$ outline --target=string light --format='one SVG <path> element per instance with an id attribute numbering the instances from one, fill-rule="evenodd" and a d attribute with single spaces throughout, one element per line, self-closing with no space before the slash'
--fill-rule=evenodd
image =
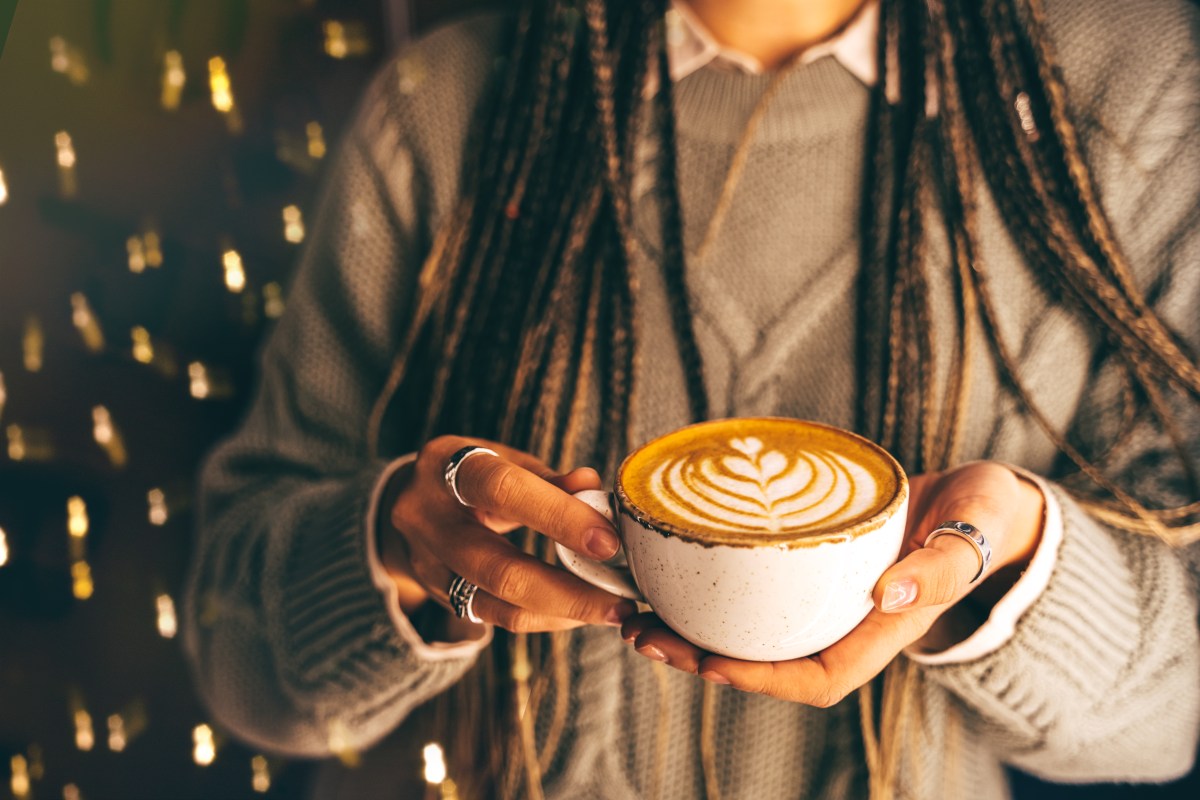
<path id="1" fill-rule="evenodd" d="M 224 278 L 227 289 L 233 293 L 241 293 L 246 287 L 246 277 L 241 256 L 237 251 L 228 247 L 223 253 L 222 259 L 224 270 Z"/>
<path id="2" fill-rule="evenodd" d="M 104 348 L 105 342 L 103 333 L 86 297 L 86 296 L 79 292 L 71 294 L 70 300 L 72 308 L 72 322 L 79 332 L 86 348 L 93 353 L 100 353 Z"/>
<path id="3" fill-rule="evenodd" d="M 73 717 L 75 732 L 75 746 L 81 751 L 91 751 L 94 745 L 94 735 L 92 719 L 89 713 L 81 705 L 74 710 Z"/>
<path id="4" fill-rule="evenodd" d="M 240 132 L 242 125 L 240 116 L 235 103 L 230 80 L 224 59 L 218 56 L 214 56 L 208 61 L 210 93 L 213 107 L 225 117 L 228 129 L 234 133 Z"/>
<path id="5" fill-rule="evenodd" d="M 93 435 L 95 440 L 105 451 L 112 465 L 117 468 L 122 468 L 127 464 L 128 456 L 123 437 L 112 421 L 111 414 L 105 406 L 99 405 L 93 408 Z"/>
<path id="6" fill-rule="evenodd" d="M 177 632 L 177 622 L 174 603 L 171 597 L 166 593 L 156 596 L 157 628 L 161 637 L 168 639 L 174 638 Z"/>
<path id="7" fill-rule="evenodd" d="M 63 786 L 63 800 L 82 800 L 82 795 L 78 787 L 74 783 L 69 783 Z"/>
<path id="8" fill-rule="evenodd" d="M 13 797 L 21 800 L 30 797 L 31 785 L 27 761 L 23 755 L 18 754 L 11 757 L 11 777 L 10 786 Z"/>
<path id="9" fill-rule="evenodd" d="M 310 121 L 306 126 L 307 148 L 308 155 L 312 158 L 318 160 L 323 158 L 326 153 L 326 144 L 324 139 L 322 126 L 317 121 Z"/>
<path id="10" fill-rule="evenodd" d="M 162 83 L 161 103 L 164 109 L 174 110 L 179 107 L 182 94 L 186 81 L 186 75 L 181 54 L 175 50 L 168 50 L 164 56 L 164 65 Z"/>
<path id="11" fill-rule="evenodd" d="M 425 62 L 419 54 L 410 54 L 399 61 L 397 65 L 397 85 L 402 94 L 412 94 L 424 82 L 427 72 Z"/>
<path id="12" fill-rule="evenodd" d="M 2 567 L 8 563 L 9 557 L 9 549 L 7 535 L 4 529 L 0 526 L 0 567 Z"/>
<path id="13" fill-rule="evenodd" d="M 3 372 L 0 372 L 0 418 L 2 418 L 7 401 L 7 391 L 5 382 Z"/>
<path id="14" fill-rule="evenodd" d="M 71 570 L 72 578 L 73 596 L 77 599 L 83 601 L 90 599 L 95 591 L 89 564 L 85 561 L 77 561 L 72 564 Z"/>
<path id="15" fill-rule="evenodd" d="M 55 134 L 56 155 L 58 167 L 60 193 L 66 198 L 74 197 L 78 189 L 75 169 L 76 161 L 76 154 L 71 137 L 66 131 L 60 131 Z"/>
<path id="16" fill-rule="evenodd" d="M 68 499 L 68 530 L 71 536 L 80 539 L 86 537 L 89 531 L 90 524 L 85 501 L 80 496 L 74 496 Z"/>
<path id="17" fill-rule="evenodd" d="M 153 344 L 149 333 L 144 327 L 136 326 L 131 329 L 132 351 L 133 358 L 140 363 L 149 364 L 153 362 L 155 354 Z"/>
<path id="18" fill-rule="evenodd" d="M 144 232 L 143 239 L 143 244 L 146 266 L 153 268 L 161 267 L 163 259 L 160 236 L 157 231 L 152 228 Z"/>
<path id="19" fill-rule="evenodd" d="M 282 288 L 280 284 L 276 282 L 267 283 L 263 288 L 264 314 L 268 319 L 277 319 L 282 316 L 285 309 Z"/>
<path id="20" fill-rule="evenodd" d="M 206 366 L 199 362 L 193 362 L 189 364 L 188 370 L 190 383 L 190 392 L 193 397 L 197 399 L 204 399 L 208 397 L 210 392 L 210 387 L 208 379 L 208 372 Z"/>
<path id="21" fill-rule="evenodd" d="M 164 492 L 158 488 L 153 488 L 147 493 L 148 507 L 148 519 L 151 525 L 162 526 L 168 521 L 169 513 Z"/>
<path id="22" fill-rule="evenodd" d="M 23 428 L 16 424 L 11 424 L 6 428 L 6 432 L 8 445 L 7 449 L 8 457 L 14 461 L 21 461 L 25 459 L 27 452 Z"/>
<path id="23" fill-rule="evenodd" d="M 72 46 L 61 36 L 54 36 L 49 41 L 51 56 L 51 68 L 54 72 L 65 75 L 72 84 L 78 86 L 85 84 L 88 80 L 90 74 L 82 51 Z"/>
<path id="24" fill-rule="evenodd" d="M 297 205 L 289 205 L 283 209 L 282 214 L 285 226 L 284 231 L 285 240 L 291 243 L 298 243 L 302 242 L 305 236 L 305 229 L 303 223 L 301 211 Z"/>
<path id="25" fill-rule="evenodd" d="M 430 743 L 425 745 L 423 749 L 424 771 L 424 778 L 427 783 L 435 785 L 440 784 L 446 780 L 447 773 L 443 750 L 438 743 Z"/>
<path id="26" fill-rule="evenodd" d="M 335 755 L 343 765 L 349 768 L 355 768 L 361 763 L 361 754 L 349 745 L 349 739 L 344 724 L 339 720 L 335 720 L 331 723 L 328 733 L 328 750 Z"/>
<path id="27" fill-rule="evenodd" d="M 135 235 L 127 238 L 128 267 L 130 271 L 135 274 L 140 274 L 146 269 L 146 261 L 143 241 L 140 236 Z"/>
<path id="28" fill-rule="evenodd" d="M 252 775 L 252 787 L 255 792 L 260 793 L 265 793 L 269 791 L 271 783 L 270 778 L 268 761 L 263 755 L 256 755 L 251 759 Z"/>
<path id="29" fill-rule="evenodd" d="M 194 762 L 200 766 L 210 766 L 215 759 L 216 749 L 213 731 L 207 724 L 200 724 L 193 729 L 193 741 L 194 745 L 193 756 Z"/>
<path id="30" fill-rule="evenodd" d="M 125 749 L 127 742 L 124 720 L 121 715 L 114 713 L 107 718 L 108 734 L 108 746 L 111 751 L 116 752 L 121 752 Z"/>
<path id="31" fill-rule="evenodd" d="M 44 347 L 45 341 L 44 334 L 39 318 L 33 314 L 26 318 L 22 341 L 23 363 L 26 370 L 33 373 L 39 372 L 42 368 L 44 361 Z"/>
<path id="32" fill-rule="evenodd" d="M 353 56 L 360 56 L 370 52 L 370 43 L 364 26 L 359 22 L 345 22 L 334 20 L 330 20 L 323 23 L 325 53 L 334 59 L 342 59 Z"/>
<path id="33" fill-rule="evenodd" d="M 3 206 L 7 202 L 9 194 L 7 185 L 3 169 L 0 169 L 0 206 Z M 311 143 L 310 145 L 310 153 L 311 151 Z"/>

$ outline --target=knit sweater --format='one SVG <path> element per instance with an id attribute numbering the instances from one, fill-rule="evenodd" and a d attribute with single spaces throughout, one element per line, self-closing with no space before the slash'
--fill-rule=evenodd
<path id="1" fill-rule="evenodd" d="M 406 619 L 373 584 L 365 546 L 373 490 L 388 462 L 370 455 L 365 425 L 406 325 L 424 253 L 458 197 L 467 132 L 499 52 L 502 20 L 483 16 L 436 31 L 388 64 L 372 84 L 339 151 L 283 317 L 263 350 L 260 385 L 242 428 L 213 452 L 203 471 L 200 522 L 185 611 L 186 646 L 203 696 L 222 727 L 265 751 L 312 757 L 375 746 L 415 708 L 458 680 L 478 655 L 476 648 L 412 648 Z M 921 667 L 917 704 L 924 736 L 900 771 L 902 797 L 1007 798 L 1004 764 L 1060 781 L 1163 781 L 1190 769 L 1200 726 L 1200 643 L 1193 586 L 1180 555 L 1154 540 L 1105 528 L 1051 482 L 1062 511 L 1063 535 L 1050 581 L 1002 647 L 970 662 Z M 758 129 L 731 209 L 708 257 L 687 275 L 713 415 L 792 415 L 847 427 L 853 424 L 858 238 L 868 89 L 830 57 L 799 67 L 786 79 Z M 1197 7 L 1180 1 L 1054 0 L 1049 21 L 1089 161 L 1122 247 L 1160 315 L 1200 352 L 1200 225 L 1200 123 Z M 702 681 L 640 658 L 609 628 L 585 627 L 570 634 L 571 711 L 558 756 L 543 779 L 547 798 L 693 798 L 704 795 L 699 738 Z M 865 796 L 866 767 L 856 698 L 819 710 L 718 686 L 714 711 L 717 782 L 724 798 L 855 798 Z M 1122 387 L 1112 363 L 1096 357 L 1101 338 L 1052 298 L 1023 263 L 985 187 L 979 187 L 981 259 L 989 270 L 1002 335 L 1019 358 L 1022 376 L 1053 422 L 1084 440 L 1110 435 Z M 638 146 L 633 203 L 638 238 L 639 395 L 632 412 L 639 442 L 689 422 L 682 364 L 675 347 L 658 259 L 661 225 L 654 136 Z M 675 84 L 679 167 L 686 246 L 693 252 L 703 235 L 743 123 L 769 78 L 709 66 Z M 983 360 L 972 375 L 963 459 L 997 459 L 1054 479 L 1056 451 Z M 1144 494 L 1183 501 L 1161 437 L 1139 434 L 1113 464 Z M 935 371 L 944 386 L 956 331 L 952 271 L 943 237 L 933 236 L 928 258 L 936 333 Z M 340 778 L 343 797 L 391 797 L 397 790 L 388 741 L 373 750 L 355 775 Z"/>

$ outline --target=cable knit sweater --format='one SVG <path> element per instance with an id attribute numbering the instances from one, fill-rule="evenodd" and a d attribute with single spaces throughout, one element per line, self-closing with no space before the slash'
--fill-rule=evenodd
<path id="1" fill-rule="evenodd" d="M 221 726 L 266 751 L 322 758 L 338 742 L 361 750 L 377 744 L 415 708 L 459 679 L 478 654 L 473 647 L 413 647 L 411 626 L 372 582 L 365 546 L 373 488 L 388 465 L 367 455 L 366 421 L 405 325 L 423 255 L 459 192 L 464 140 L 500 47 L 501 20 L 485 16 L 437 31 L 387 65 L 372 85 L 341 148 L 286 311 L 263 352 L 261 383 L 243 427 L 215 451 L 204 468 L 201 519 L 185 614 L 187 648 L 202 692 Z M 1200 722 L 1200 651 L 1193 586 L 1180 555 L 1156 541 L 1104 528 L 1055 486 L 1064 530 L 1050 581 L 1002 647 L 970 662 L 919 667 L 925 739 L 899 776 L 904 797 L 1004 798 L 1006 763 L 1060 781 L 1164 781 L 1184 774 L 1193 762 Z M 831 57 L 795 69 L 761 123 L 729 215 L 709 257 L 687 276 L 714 415 L 778 414 L 852 425 L 857 236 L 868 89 Z M 1049 20 L 1089 159 L 1122 246 L 1160 314 L 1200 351 L 1200 250 L 1200 72 L 1197 7 L 1182 1 L 1055 0 Z M 584 628 L 571 635 L 572 707 L 561 751 L 544 780 L 547 798 L 629 798 L 658 795 L 684 800 L 704 793 L 698 740 L 701 680 L 657 667 L 623 645 L 614 629 Z M 823 711 L 721 687 L 716 702 L 717 779 L 724 798 L 852 798 L 865 796 L 866 768 L 855 697 Z M 982 257 L 1000 308 L 1001 333 L 1020 357 L 1022 375 L 1053 420 L 1085 439 L 1110 433 L 1121 387 L 1113 366 L 1094 357 L 1100 340 L 1048 295 L 1021 260 L 988 194 L 980 187 Z M 697 247 L 744 121 L 768 79 L 709 65 L 676 83 L 680 176 L 687 245 Z M 639 440 L 688 422 L 682 375 L 657 264 L 659 197 L 651 166 L 658 149 L 649 136 L 638 149 L 634 203 L 640 239 L 641 398 L 633 410 Z M 1000 387 L 994 367 L 985 362 L 973 374 L 964 459 L 999 459 L 1053 479 L 1055 449 Z M 1184 501 L 1160 440 L 1147 433 L 1120 454 L 1115 465 L 1146 494 Z M 943 240 L 935 235 L 929 258 L 942 380 L 949 367 L 954 320 L 951 271 Z M 338 778 L 342 797 L 392 797 L 399 791 L 385 741 L 355 774 Z M 655 741 L 664 714 L 666 757 L 657 762 Z"/>

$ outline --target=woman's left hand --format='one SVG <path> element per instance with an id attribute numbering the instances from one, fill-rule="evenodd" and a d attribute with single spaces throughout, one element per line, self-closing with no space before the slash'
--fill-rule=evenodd
<path id="1" fill-rule="evenodd" d="M 707 653 L 675 634 L 652 613 L 634 615 L 622 625 L 622 635 L 640 654 L 716 683 L 820 707 L 833 705 L 881 672 L 903 649 L 916 643 L 939 650 L 964 638 L 984 619 L 995 601 L 1010 588 L 1035 551 L 1041 532 L 1044 502 L 1040 489 L 996 462 L 973 462 L 945 472 L 914 476 L 910 481 L 910 502 L 905 541 L 900 560 L 886 571 L 873 589 L 874 608 L 854 630 L 825 650 L 807 657 L 781 662 L 750 662 Z M 978 582 L 972 582 L 980 564 L 974 546 L 956 536 L 940 536 L 924 548 L 925 539 L 938 523 L 948 520 L 968 521 L 984 534 L 993 550 L 991 566 Z"/>

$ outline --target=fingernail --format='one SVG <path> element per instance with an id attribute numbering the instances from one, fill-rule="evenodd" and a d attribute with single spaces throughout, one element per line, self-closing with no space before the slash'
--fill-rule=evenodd
<path id="1" fill-rule="evenodd" d="M 701 673 L 702 678 L 712 683 L 724 685 L 727 685 L 731 682 L 726 677 L 716 672 L 709 671 Z"/>
<path id="2" fill-rule="evenodd" d="M 632 609 L 627 603 L 621 603 L 612 607 L 606 612 L 605 619 L 606 623 L 613 626 L 618 626 L 622 624 L 626 618 L 633 613 Z"/>
<path id="3" fill-rule="evenodd" d="M 895 611 L 911 605 L 915 602 L 917 595 L 917 584 L 914 579 L 905 579 L 888 583 L 885 587 L 881 604 L 881 610 L 885 612 Z"/>
<path id="4" fill-rule="evenodd" d="M 668 660 L 666 654 L 658 648 L 652 645 L 645 645 L 637 649 L 637 652 L 652 660 L 665 663 Z"/>
<path id="5" fill-rule="evenodd" d="M 612 557 L 618 550 L 619 542 L 615 533 L 610 529 L 599 527 L 589 529 L 584 538 L 585 546 L 594 557 L 604 560 Z"/>

